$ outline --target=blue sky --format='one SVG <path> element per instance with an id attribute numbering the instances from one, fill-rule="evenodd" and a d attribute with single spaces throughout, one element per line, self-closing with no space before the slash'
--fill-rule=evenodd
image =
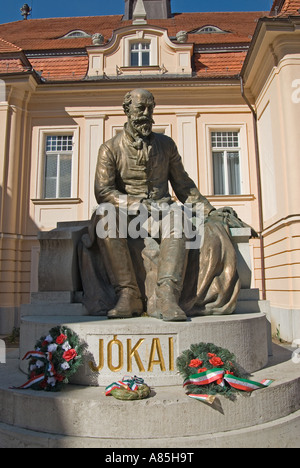
<path id="1" fill-rule="evenodd" d="M 93 16 L 115 14 L 123 14 L 124 10 L 124 0 L 113 0 L 111 1 L 97 0 L 9 0 L 1 7 L 0 14 L 0 23 L 22 20 L 20 9 L 24 3 L 28 3 L 33 9 L 33 13 L 32 18 L 62 17 L 85 16 Z M 264 11 L 269 10 L 273 0 L 210 0 L 209 2 L 202 0 L 172 0 L 172 12 L 230 11 Z"/>

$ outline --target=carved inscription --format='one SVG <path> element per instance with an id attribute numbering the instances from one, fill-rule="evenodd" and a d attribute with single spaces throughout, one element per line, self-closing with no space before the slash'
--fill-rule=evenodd
<path id="1" fill-rule="evenodd" d="M 168 336 L 164 335 L 160 337 L 127 337 L 115 335 L 108 341 L 104 338 L 98 338 L 98 348 L 95 354 L 95 361 L 98 357 L 97 363 L 90 361 L 89 366 L 93 372 L 100 372 L 104 369 L 117 373 L 121 371 L 130 373 L 137 371 L 141 373 L 146 372 L 154 373 L 161 372 L 174 371 L 174 342 L 175 336 Z"/>

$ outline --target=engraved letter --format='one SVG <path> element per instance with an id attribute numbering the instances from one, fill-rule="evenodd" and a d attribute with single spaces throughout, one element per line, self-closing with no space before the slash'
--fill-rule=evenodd
<path id="1" fill-rule="evenodd" d="M 92 361 L 89 362 L 89 366 L 93 372 L 98 372 L 101 370 L 102 370 L 104 363 L 103 346 L 103 339 L 99 339 L 99 365 L 97 366 L 96 367 Z"/>
<path id="2" fill-rule="evenodd" d="M 145 372 L 145 370 L 142 362 L 137 350 L 142 343 L 143 343 L 145 339 L 141 338 L 132 349 L 131 346 L 131 339 L 127 339 L 127 372 L 132 372 L 132 357 L 134 357 L 138 366 L 140 372 Z"/>
<path id="3" fill-rule="evenodd" d="M 174 341 L 173 337 L 169 337 L 169 369 L 170 371 L 174 371 Z"/>
<path id="4" fill-rule="evenodd" d="M 149 372 L 153 372 L 153 366 L 159 364 L 161 369 L 161 371 L 165 372 L 166 370 L 163 356 L 160 342 L 159 338 L 153 338 L 152 343 L 149 360 L 148 371 Z M 157 352 L 159 359 L 157 360 L 154 359 L 155 355 L 156 351 Z"/>
<path id="5" fill-rule="evenodd" d="M 123 345 L 121 341 L 117 339 L 117 335 L 114 335 L 114 339 L 109 342 L 107 346 L 107 360 L 109 369 L 113 372 L 117 372 L 121 370 L 123 367 L 123 362 L 124 364 L 123 357 Z M 114 345 L 118 346 L 118 364 L 119 365 L 115 366 L 112 364 L 112 346 Z"/>

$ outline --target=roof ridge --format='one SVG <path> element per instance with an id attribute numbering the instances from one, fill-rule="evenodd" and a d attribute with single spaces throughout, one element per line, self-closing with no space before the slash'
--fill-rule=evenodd
<path id="1" fill-rule="evenodd" d="M 20 47 L 8 41 L 7 41 L 1 37 L 0 38 L 0 44 L 3 43 L 7 45 L 9 47 L 7 48 L 11 50 L 7 50 L 7 52 L 12 52 L 12 51 L 16 52 L 20 52 L 23 50 Z M 0 46 L 0 52 L 1 50 L 1 44 Z"/>

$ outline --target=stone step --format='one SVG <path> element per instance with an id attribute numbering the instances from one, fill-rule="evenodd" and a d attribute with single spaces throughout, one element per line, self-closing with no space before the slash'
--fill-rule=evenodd
<path id="1" fill-rule="evenodd" d="M 263 424 L 259 424 L 249 428 L 198 436 L 157 438 L 149 439 L 131 438 L 109 439 L 105 438 L 75 437 L 38 432 L 0 423 L 0 448 L 76 448 L 129 449 L 137 449 L 132 453 L 136 454 L 142 451 L 141 458 L 146 456 L 145 449 L 149 450 L 149 457 L 156 452 L 152 449 L 168 449 L 179 448 L 184 453 L 192 453 L 192 460 L 196 459 L 195 449 L 214 448 L 300 448 L 299 434 L 300 430 L 300 410 L 283 418 Z M 102 456 L 107 456 L 105 451 Z"/>
<path id="2" fill-rule="evenodd" d="M 228 446 L 239 446 L 239 436 L 241 445 L 247 446 L 247 434 L 250 434 L 252 443 L 262 447 L 263 441 L 269 446 L 274 440 L 274 447 L 282 432 L 290 434 L 299 427 L 300 417 L 300 367 L 291 360 L 291 350 L 276 349 L 267 367 L 252 374 L 251 379 L 257 381 L 267 378 L 275 380 L 270 387 L 249 394 L 241 393 L 234 402 L 219 396 L 213 405 L 208 405 L 187 397 L 182 386 L 153 388 L 150 399 L 129 402 L 105 396 L 103 387 L 89 387 L 69 385 L 60 393 L 36 392 L 32 390 L 12 390 L 8 387 L 24 384 L 26 377 L 18 368 L 19 362 L 16 358 L 7 359 L 7 364 L 0 367 L 0 446 L 5 446 L 5 436 L 1 436 L 6 429 L 10 435 L 10 440 L 30 440 L 29 445 L 34 446 L 35 433 L 40 434 L 36 439 L 38 444 L 42 437 L 47 437 L 48 443 L 81 445 L 82 444 L 113 447 L 154 447 L 181 446 L 190 447 L 198 441 L 200 446 L 217 446 L 227 440 Z M 288 446 L 289 440 L 284 441 Z M 184 439 L 186 444 L 181 445 Z"/>

